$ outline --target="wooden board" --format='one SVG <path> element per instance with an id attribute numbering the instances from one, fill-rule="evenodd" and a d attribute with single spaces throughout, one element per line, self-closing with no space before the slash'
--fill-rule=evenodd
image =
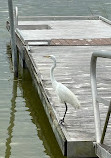
<path id="1" fill-rule="evenodd" d="M 49 41 L 47 40 L 56 39 L 84 39 L 101 38 L 110 38 L 111 30 L 111 26 L 101 20 L 64 20 L 60 21 L 23 21 L 19 22 L 20 27 L 21 29 L 17 29 L 16 31 L 19 37 L 21 35 L 24 40 L 24 42 L 26 42 L 34 40 L 40 40 L 38 41 L 44 40 Z M 25 26 L 25 30 L 23 29 L 22 28 L 22 24 L 24 28 L 24 24 Z M 39 29 L 40 27 L 41 25 L 41 29 Z M 32 29 L 31 27 L 32 24 Z M 30 30 L 30 34 L 29 32 Z"/>
<path id="2" fill-rule="evenodd" d="M 55 45 L 59 46 L 63 46 L 61 45 L 66 46 L 70 46 L 68 45 L 73 46 L 98 46 L 102 45 L 100 46 L 107 45 L 111 45 L 111 38 L 96 38 L 92 39 L 52 39 L 49 44 L 47 42 L 47 45 L 57 46 Z M 37 44 L 35 41 L 36 45 L 38 45 L 40 44 Z M 30 43 L 27 44 L 32 45 Z"/>

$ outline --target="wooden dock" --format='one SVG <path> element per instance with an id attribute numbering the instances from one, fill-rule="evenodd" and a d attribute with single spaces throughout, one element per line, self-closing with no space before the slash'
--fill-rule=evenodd
<path id="1" fill-rule="evenodd" d="M 94 119 L 94 115 L 92 101 L 90 81 L 90 63 L 92 52 L 100 50 L 106 50 L 111 51 L 111 22 L 101 17 L 94 16 L 96 17 L 19 17 L 18 24 L 16 28 L 16 32 L 17 46 L 19 50 L 20 59 L 23 67 L 27 66 L 30 72 L 42 102 L 52 128 L 58 143 L 62 151 L 63 155 L 70 157 L 96 157 L 96 155 L 102 158 L 111 158 L 111 118 L 108 125 L 108 129 L 106 133 L 105 140 L 103 145 L 96 144 L 95 133 Z M 75 110 L 70 104 L 68 110 L 65 120 L 65 126 L 59 125 L 59 121 L 63 116 L 66 107 L 62 104 L 60 104 L 54 91 L 51 84 L 50 77 L 50 68 L 53 62 L 49 59 L 42 57 L 45 55 L 51 55 L 51 54 L 56 56 L 57 62 L 57 67 L 54 72 L 56 80 L 62 83 L 74 92 L 80 101 L 82 107 L 78 110 Z M 97 66 L 97 78 L 98 94 L 109 100 L 110 100 L 111 96 L 110 80 L 111 76 L 110 70 L 111 66 L 111 59 L 99 59 Z M 102 104 L 100 106 L 101 125 L 103 129 L 106 114 L 107 112 L 107 107 Z"/>

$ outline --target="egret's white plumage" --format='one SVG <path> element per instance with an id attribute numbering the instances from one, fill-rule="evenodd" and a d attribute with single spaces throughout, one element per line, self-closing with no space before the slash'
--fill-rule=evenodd
<path id="1" fill-rule="evenodd" d="M 65 103 L 68 103 L 75 107 L 75 109 L 80 107 L 80 104 L 77 98 L 73 93 L 73 92 L 69 90 L 66 86 L 61 83 L 56 81 L 54 77 L 54 69 L 56 66 L 56 60 L 55 56 L 51 55 L 47 56 L 44 57 L 51 58 L 54 62 L 54 63 L 50 70 L 50 76 L 52 84 L 52 86 L 55 91 L 58 98 L 60 102 L 65 104 L 66 108 L 66 109 L 63 119 L 61 121 L 62 124 L 64 121 L 65 116 L 67 111 L 67 104 Z"/>
<path id="2" fill-rule="evenodd" d="M 57 87 L 56 85 L 55 91 L 61 103 L 64 103 L 65 102 L 70 104 L 74 106 L 75 108 L 75 109 L 80 107 L 80 104 L 77 98 L 72 92 L 73 91 L 70 91 L 67 87 L 62 84 L 58 82 Z"/>

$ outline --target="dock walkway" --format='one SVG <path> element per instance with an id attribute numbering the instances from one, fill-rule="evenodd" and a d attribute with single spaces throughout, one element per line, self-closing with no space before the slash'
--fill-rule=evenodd
<path id="1" fill-rule="evenodd" d="M 99 147 L 99 151 L 97 150 L 95 155 L 94 145 L 96 141 L 95 136 L 94 115 L 92 101 L 90 81 L 90 63 L 92 52 L 99 50 L 106 50 L 111 51 L 111 27 L 110 22 L 99 17 L 20 17 L 16 29 L 17 46 L 19 50 L 23 65 L 25 62 L 31 74 L 37 89 L 50 123 L 58 143 L 62 151 L 62 153 L 68 157 L 95 157 L 97 153 L 97 155 L 103 158 L 106 153 L 105 158 L 111 157 L 111 153 L 109 149 L 111 148 L 111 119 L 108 125 L 108 129 L 106 134 L 104 143 L 107 148 L 103 146 Z M 51 54 L 55 56 L 57 60 L 57 66 L 54 73 L 56 80 L 62 83 L 68 87 L 77 96 L 81 103 L 81 107 L 79 110 L 75 110 L 70 104 L 68 110 L 65 120 L 65 125 L 63 126 L 58 123 L 63 116 L 66 107 L 62 104 L 60 104 L 54 91 L 51 84 L 50 77 L 50 68 L 53 63 L 50 59 L 47 59 L 42 56 L 47 55 L 51 55 Z M 111 95 L 110 81 L 111 75 L 110 73 L 111 63 L 110 59 L 98 59 L 97 70 L 97 78 L 98 94 L 109 100 Z M 106 115 L 107 111 L 107 107 L 100 103 L 100 108 L 101 124 L 102 128 L 103 128 Z M 95 146 L 96 148 L 98 144 L 97 143 Z"/>

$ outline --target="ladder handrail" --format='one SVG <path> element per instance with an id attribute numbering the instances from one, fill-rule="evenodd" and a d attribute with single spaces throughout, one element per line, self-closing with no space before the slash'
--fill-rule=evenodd
<path id="1" fill-rule="evenodd" d="M 111 59 L 111 52 L 107 51 L 95 51 L 97 52 L 93 52 L 91 59 L 90 68 L 91 85 L 92 95 L 92 99 L 94 110 L 94 118 L 95 122 L 96 138 L 96 142 L 99 143 L 103 143 L 104 138 L 105 136 L 106 130 L 108 123 L 109 120 L 106 119 L 105 123 L 106 125 L 104 126 L 105 130 L 104 128 L 102 133 L 101 127 L 100 114 L 99 110 L 99 106 L 97 93 L 97 89 L 96 74 L 96 67 L 97 59 L 98 57 L 103 58 L 107 58 Z M 109 114 L 108 112 L 107 116 Z M 109 105 L 110 107 L 110 104 Z M 109 116 L 110 118 L 110 115 Z"/>

